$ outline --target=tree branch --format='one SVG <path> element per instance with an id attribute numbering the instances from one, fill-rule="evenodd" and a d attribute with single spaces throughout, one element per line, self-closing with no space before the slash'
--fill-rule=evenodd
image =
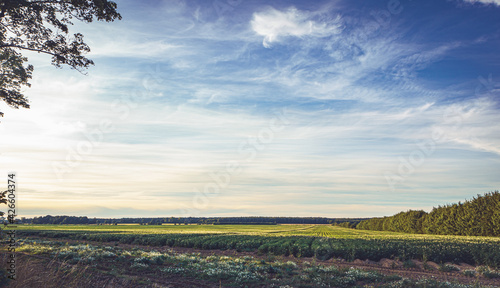
<path id="1" fill-rule="evenodd" d="M 54 53 L 40 49 L 36 49 L 22 46 L 14 45 L 0 45 L 0 48 L 3 48 L 8 47 L 22 49 L 36 52 L 48 54 L 54 56 L 61 56 L 58 54 Z"/>

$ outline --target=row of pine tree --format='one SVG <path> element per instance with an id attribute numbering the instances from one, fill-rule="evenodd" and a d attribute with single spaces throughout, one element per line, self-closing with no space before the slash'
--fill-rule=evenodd
<path id="1" fill-rule="evenodd" d="M 405 212 L 401 212 L 393 216 L 380 218 L 373 218 L 360 222 L 356 227 L 357 229 L 414 233 L 450 235 L 479 236 L 500 236 L 500 193 L 497 191 L 478 196 L 463 203 L 434 207 L 430 213 L 423 211 L 416 211 L 412 210 Z"/>

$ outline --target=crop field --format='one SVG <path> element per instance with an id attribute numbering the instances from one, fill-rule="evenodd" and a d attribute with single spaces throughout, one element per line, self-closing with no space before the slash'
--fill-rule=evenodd
<path id="1" fill-rule="evenodd" d="M 309 225 L 304 225 L 29 225 L 19 226 L 16 230 L 27 231 L 57 231 L 64 232 L 69 231 L 77 233 L 79 232 L 90 233 L 115 233 L 138 234 L 215 234 L 238 235 L 285 236 L 308 236 L 325 237 L 343 239 L 426 239 L 430 240 L 447 239 L 447 240 L 456 239 L 463 242 L 480 240 L 500 243 L 500 238 L 494 237 L 476 237 L 440 235 L 416 234 L 412 234 L 382 231 L 361 230 L 351 229 L 328 225 Z"/>
<path id="2" fill-rule="evenodd" d="M 19 225 L 16 232 L 21 262 L 29 264 L 20 268 L 20 274 L 26 282 L 11 282 L 11 287 L 38 287 L 37 281 L 49 281 L 46 279 L 59 279 L 52 287 L 107 287 L 105 283 L 114 283 L 109 287 L 428 287 L 500 287 L 500 238 L 423 235 L 351 229 L 328 225 Z M 391 265 L 380 266 L 389 260 Z M 408 273 L 407 268 L 416 268 Z M 368 266 L 360 263 L 373 263 Z"/>
<path id="3" fill-rule="evenodd" d="M 368 271 L 350 266 L 342 266 L 304 261 L 249 256 L 227 255 L 203 255 L 199 253 L 179 253 L 169 249 L 133 248 L 77 243 L 70 244 L 63 241 L 25 239 L 20 241 L 19 253 L 36 256 L 35 260 L 31 259 L 31 265 L 29 269 L 22 267 L 20 281 L 9 283 L 11 287 L 46 287 L 49 282 L 55 287 L 218 287 L 310 287 L 373 287 L 408 288 L 416 287 L 463 288 L 490 288 L 495 286 L 478 283 L 462 284 L 457 281 L 441 281 L 433 277 L 412 279 L 396 275 L 389 275 L 375 271 Z M 461 271 L 460 277 L 477 277 L 481 275 L 497 275 L 498 272 L 485 267 Z M 33 265 L 43 266 L 41 273 L 33 273 Z M 48 277 L 53 281 L 45 281 Z"/>
<path id="4" fill-rule="evenodd" d="M 427 235 L 423 235 L 350 229 L 326 225 L 176 225 L 161 225 L 155 226 L 129 225 L 27 225 L 19 227 L 19 235 L 27 237 L 37 236 L 58 239 L 67 239 L 153 246 L 181 247 L 208 250 L 233 250 L 266 254 L 300 257 L 314 257 L 319 260 L 327 260 L 333 258 L 341 258 L 351 262 L 356 259 L 378 261 L 384 258 L 401 260 L 414 259 L 439 263 L 466 263 L 470 265 L 487 265 L 496 268 L 500 267 L 500 238 Z"/>

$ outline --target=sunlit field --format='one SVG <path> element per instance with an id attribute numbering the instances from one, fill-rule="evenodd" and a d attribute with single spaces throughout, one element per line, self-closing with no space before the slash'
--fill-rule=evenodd
<path id="1" fill-rule="evenodd" d="M 156 226 L 138 225 L 26 225 L 18 227 L 19 235 L 30 237 L 35 236 L 90 241 L 157 246 L 182 247 L 210 250 L 224 250 L 253 251 L 278 255 L 301 257 L 315 257 L 321 260 L 340 258 L 349 260 L 360 259 L 367 259 L 375 261 L 386 258 L 430 260 L 439 263 L 449 262 L 466 263 L 473 265 L 489 265 L 495 267 L 500 267 L 500 239 L 489 237 L 472 237 L 410 234 L 350 229 L 327 225 L 160 225 Z"/>
<path id="2" fill-rule="evenodd" d="M 99 233 L 156 234 L 213 234 L 236 235 L 288 236 L 308 236 L 325 237 L 343 239 L 415 239 L 438 240 L 449 240 L 454 239 L 460 242 L 483 242 L 500 243 L 500 238 L 494 237 L 458 236 L 419 234 L 412 234 L 392 232 L 349 229 L 336 226 L 326 225 L 136 225 L 120 224 L 118 225 L 23 225 L 18 227 L 17 230 L 34 231 L 61 231 L 82 232 L 87 231 Z"/>

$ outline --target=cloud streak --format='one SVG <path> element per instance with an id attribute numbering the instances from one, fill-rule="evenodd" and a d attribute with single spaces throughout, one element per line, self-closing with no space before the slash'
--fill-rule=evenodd
<path id="1" fill-rule="evenodd" d="M 307 38 L 308 37 L 327 37 L 341 33 L 342 29 L 341 18 L 338 16 L 328 21 L 317 21 L 313 20 L 314 15 L 303 11 L 298 11 L 294 6 L 282 11 L 269 7 L 265 11 L 253 14 L 253 18 L 251 24 L 253 31 L 257 34 L 264 37 L 263 46 L 267 48 L 271 47 L 273 43 L 278 43 L 289 37 Z"/>
<path id="2" fill-rule="evenodd" d="M 496 5 L 500 5 L 500 0 L 464 0 L 465 2 L 474 3 L 493 4 Z"/>

